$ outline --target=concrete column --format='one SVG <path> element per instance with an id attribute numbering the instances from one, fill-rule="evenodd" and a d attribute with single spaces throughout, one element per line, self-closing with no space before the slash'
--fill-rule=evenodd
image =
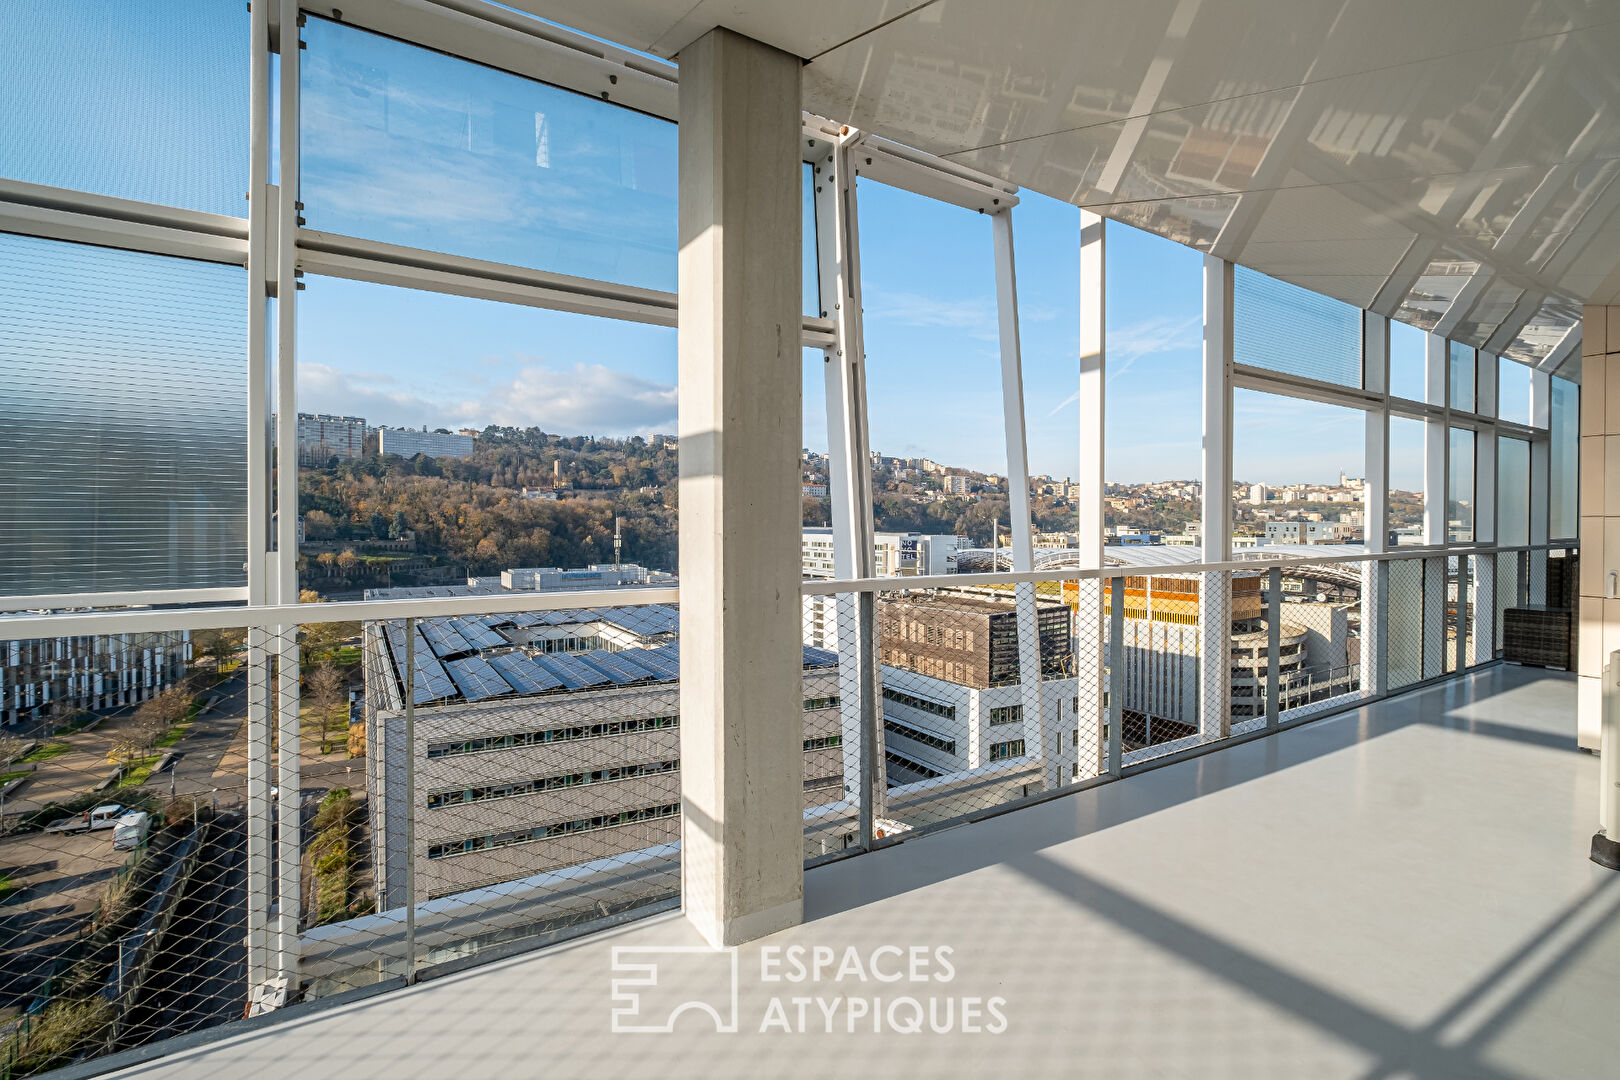
<path id="1" fill-rule="evenodd" d="M 738 944 L 800 922 L 803 909 L 801 565 L 799 458 L 801 425 L 799 59 L 719 27 L 681 50 L 679 177 L 679 367 L 681 644 L 682 878 L 684 914 L 715 947 Z"/>
<path id="2" fill-rule="evenodd" d="M 1600 834 L 1593 842 L 1593 859 L 1613 867 L 1620 851 L 1620 717 L 1620 673 L 1611 668 L 1611 655 L 1620 648 L 1620 502 L 1610 493 L 1620 487 L 1608 480 L 1620 459 L 1620 408 L 1609 409 L 1609 383 L 1620 384 L 1620 306 L 1589 306 L 1584 309 L 1580 436 L 1580 577 L 1579 584 L 1578 739 L 1580 747 L 1601 751 L 1601 780 L 1597 823 Z"/>
<path id="3" fill-rule="evenodd" d="M 1234 275 L 1232 263 L 1206 254 L 1204 262 L 1203 431 L 1201 510 L 1204 561 L 1223 562 L 1231 560 L 1232 422 L 1233 304 Z M 1226 737 L 1230 733 L 1231 633 L 1230 579 L 1226 572 L 1200 574 L 1199 613 L 1201 668 L 1199 716 L 1200 735 L 1206 740 Z"/>

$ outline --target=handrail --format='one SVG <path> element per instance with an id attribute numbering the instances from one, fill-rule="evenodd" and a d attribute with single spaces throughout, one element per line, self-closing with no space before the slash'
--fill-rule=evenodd
<path id="1" fill-rule="evenodd" d="M 1150 564 L 1093 568 L 1052 568 L 1043 570 L 890 577 L 838 580 L 830 579 L 806 579 L 801 587 L 804 595 L 831 595 L 855 592 L 877 592 L 966 587 L 1073 580 L 1108 580 L 1119 578 L 1186 575 L 1230 571 L 1260 571 L 1272 569 L 1342 563 L 1355 563 L 1505 554 L 1527 551 L 1565 550 L 1579 547 L 1571 543 L 1534 545 L 1402 548 L 1391 552 L 1291 556 L 1215 562 Z"/>
<path id="2" fill-rule="evenodd" d="M 573 609 L 592 609 L 678 603 L 679 588 L 654 586 L 557 592 L 531 592 L 475 593 L 462 596 L 325 602 L 317 604 L 260 605 L 102 611 L 0 617 L 0 641 L 107 634 L 210 629 L 392 619 L 411 617 L 425 618 Z"/>
<path id="3" fill-rule="evenodd" d="M 318 604 L 200 606 L 0 615 L 0 641 L 113 634 L 396 619 L 408 617 L 428 618 L 572 609 L 590 609 L 679 603 L 679 586 L 652 586 L 556 592 L 474 593 L 460 596 L 325 602 Z M 838 580 L 806 579 L 800 584 L 803 596 L 986 586 L 1010 584 L 1264 570 L 1341 563 L 1373 562 L 1572 549 L 1579 545 L 1568 543 L 1506 546 L 1476 545 L 1465 548 L 1403 548 L 1393 552 L 1309 555 L 1216 562 L 1141 565 Z"/>

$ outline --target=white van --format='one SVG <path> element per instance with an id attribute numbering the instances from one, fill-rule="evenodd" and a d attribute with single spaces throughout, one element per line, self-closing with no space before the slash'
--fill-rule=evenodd
<path id="1" fill-rule="evenodd" d="M 150 823 L 150 815 L 142 810 L 126 814 L 118 819 L 113 834 L 113 846 L 115 851 L 130 850 L 137 848 L 146 840 Z"/>

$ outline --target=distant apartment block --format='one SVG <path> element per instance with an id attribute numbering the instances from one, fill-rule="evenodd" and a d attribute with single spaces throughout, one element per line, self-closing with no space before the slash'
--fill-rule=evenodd
<path id="1" fill-rule="evenodd" d="M 953 475 L 944 477 L 944 489 L 947 494 L 960 495 L 965 495 L 969 493 L 970 478 L 965 476 Z"/>
<path id="2" fill-rule="evenodd" d="M 0 642 L 0 721 L 9 726 L 45 716 L 50 709 L 98 710 L 138 704 L 162 692 L 184 676 L 191 649 L 189 630 L 129 634 L 53 638 Z"/>
<path id="3" fill-rule="evenodd" d="M 379 429 L 379 453 L 386 455 L 393 454 L 407 459 L 422 455 L 430 457 L 470 458 L 474 448 L 474 438 L 468 435 L 384 427 Z"/>
<path id="4" fill-rule="evenodd" d="M 828 485 L 819 483 L 802 483 L 802 497 L 809 498 L 825 498 L 828 494 Z"/>
<path id="5" fill-rule="evenodd" d="M 300 413 L 297 416 L 297 441 L 299 464 L 308 467 L 324 466 L 334 457 L 343 460 L 353 460 L 363 456 L 366 421 L 363 417 Z"/>

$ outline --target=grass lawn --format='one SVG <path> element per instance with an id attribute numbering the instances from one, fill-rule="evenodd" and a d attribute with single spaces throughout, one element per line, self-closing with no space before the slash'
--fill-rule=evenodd
<path id="1" fill-rule="evenodd" d="M 347 724 L 340 724 L 329 729 L 326 736 L 327 742 L 323 748 L 321 744 L 322 734 L 321 720 L 317 711 L 304 706 L 300 713 L 300 732 L 306 749 L 313 746 L 326 754 L 336 753 L 347 748 L 348 728 Z"/>
<path id="2" fill-rule="evenodd" d="M 3 785 L 13 780 L 31 775 L 30 771 L 26 770 L 14 770 L 0 773 L 0 785 Z"/>
<path id="3" fill-rule="evenodd" d="M 188 734 L 192 723 L 189 719 L 174 726 L 156 741 L 155 745 L 160 748 L 168 748 L 173 746 Z M 191 714 L 195 715 L 195 707 Z"/>
<path id="4" fill-rule="evenodd" d="M 125 775 L 117 784 L 117 788 L 137 787 L 145 783 L 150 777 L 154 767 L 161 759 L 161 754 L 135 759 L 127 764 Z"/>
<path id="5" fill-rule="evenodd" d="M 0 873 L 0 901 L 2 901 L 19 887 L 5 873 Z"/>
<path id="6" fill-rule="evenodd" d="M 342 645 L 336 651 L 335 661 L 342 666 L 351 667 L 359 663 L 361 658 L 361 648 L 356 645 Z"/>
<path id="7" fill-rule="evenodd" d="M 23 763 L 37 763 L 51 760 L 71 752 L 74 748 L 70 743 L 63 741 L 55 741 L 44 744 L 19 760 Z"/>

